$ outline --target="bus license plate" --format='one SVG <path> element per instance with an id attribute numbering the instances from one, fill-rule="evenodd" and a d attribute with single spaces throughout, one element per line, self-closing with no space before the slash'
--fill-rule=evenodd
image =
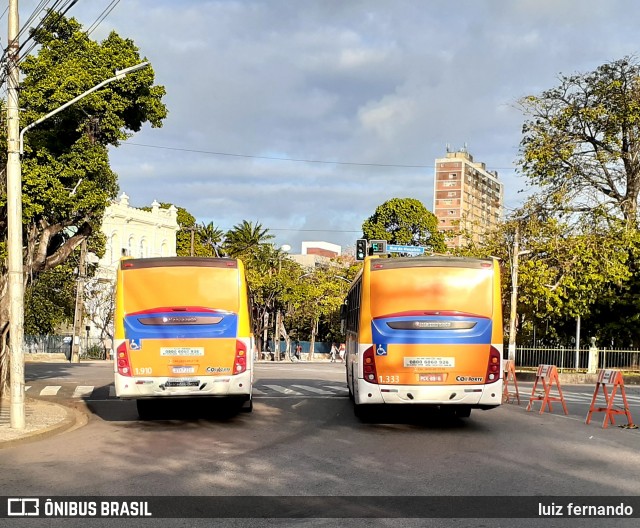
<path id="1" fill-rule="evenodd" d="M 161 347 L 160 352 L 161 356 L 204 356 L 204 347 Z"/>
<path id="2" fill-rule="evenodd" d="M 200 383 L 200 380 L 195 380 L 187 379 L 189 380 L 181 379 L 176 379 L 174 380 L 169 380 L 165 383 L 165 387 L 198 387 Z"/>
<path id="3" fill-rule="evenodd" d="M 446 378 L 446 374 L 440 373 L 430 373 L 426 374 L 419 374 L 418 376 L 419 382 L 423 382 L 434 383 L 444 382 Z"/>
<path id="4" fill-rule="evenodd" d="M 194 366 L 174 366 L 176 367 L 172 367 L 172 373 L 175 374 L 192 374 L 196 372 L 196 367 Z"/>

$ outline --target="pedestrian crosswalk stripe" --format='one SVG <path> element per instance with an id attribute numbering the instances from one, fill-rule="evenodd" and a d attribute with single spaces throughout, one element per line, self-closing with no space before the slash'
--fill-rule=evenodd
<path id="1" fill-rule="evenodd" d="M 324 385 L 324 387 L 334 392 L 348 392 L 348 388 L 345 386 L 339 386 L 341 387 L 336 386 Z"/>
<path id="2" fill-rule="evenodd" d="M 77 386 L 72 396 L 74 398 L 80 398 L 89 395 L 93 392 L 94 388 L 94 386 Z"/>
<path id="3" fill-rule="evenodd" d="M 110 385 L 109 388 L 109 397 L 112 398 L 116 397 L 115 387 L 114 385 Z"/>
<path id="4" fill-rule="evenodd" d="M 329 395 L 333 394 L 333 392 L 322 389 L 316 388 L 311 386 L 303 385 L 293 385 L 291 386 L 297 388 L 301 389 L 317 394 L 325 395 Z"/>
<path id="5" fill-rule="evenodd" d="M 46 386 L 41 390 L 40 395 L 43 396 L 55 396 L 61 388 L 61 386 Z"/>
<path id="6" fill-rule="evenodd" d="M 267 394 L 263 391 L 254 387 L 252 389 L 252 394 L 255 395 L 264 395 Z"/>
<path id="7" fill-rule="evenodd" d="M 31 390 L 31 386 L 25 386 L 25 392 L 29 390 L 30 388 Z"/>
<path id="8" fill-rule="evenodd" d="M 273 390 L 280 393 L 288 395 L 303 395 L 303 393 L 278 385 L 264 385 L 264 386 Z"/>

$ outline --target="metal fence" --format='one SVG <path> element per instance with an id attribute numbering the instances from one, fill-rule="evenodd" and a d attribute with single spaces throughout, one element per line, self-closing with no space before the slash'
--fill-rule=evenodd
<path id="1" fill-rule="evenodd" d="M 615 369 L 633 372 L 640 372 L 640 350 L 605 348 L 584 348 L 579 350 L 561 347 L 557 348 L 538 348 L 517 347 L 515 362 L 517 368 L 536 368 L 540 364 L 556 365 L 559 371 L 583 372 L 588 371 L 590 360 L 592 364 L 592 370 L 601 369 Z"/>
<path id="2" fill-rule="evenodd" d="M 64 335 L 24 335 L 24 354 L 37 354 L 41 353 L 48 354 L 63 354 L 70 360 L 73 339 L 72 336 Z M 109 343 L 99 338 L 85 337 L 80 337 L 80 359 L 106 359 L 109 355 Z"/>

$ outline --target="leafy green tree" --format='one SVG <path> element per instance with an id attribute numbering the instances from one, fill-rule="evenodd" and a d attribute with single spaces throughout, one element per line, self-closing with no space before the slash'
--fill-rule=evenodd
<path id="1" fill-rule="evenodd" d="M 200 225 L 197 233 L 202 244 L 211 251 L 213 255 L 219 257 L 221 252 L 220 250 L 220 246 L 224 238 L 224 232 L 218 228 L 216 228 L 212 221 L 207 224 L 203 223 Z"/>
<path id="2" fill-rule="evenodd" d="M 602 65 L 591 72 L 559 77 L 559 85 L 538 95 L 525 97 L 520 103 L 526 117 L 520 149 L 520 166 L 530 182 L 541 187 L 534 197 L 544 213 L 559 220 L 556 228 L 568 232 L 566 236 L 549 235 L 556 243 L 554 254 L 558 262 L 553 266 L 542 265 L 535 270 L 537 274 L 548 273 L 546 280 L 540 277 L 538 284 L 551 284 L 551 294 L 539 291 L 545 303 L 538 302 L 537 316 L 553 320 L 560 326 L 563 319 L 580 315 L 591 336 L 624 336 L 625 343 L 640 342 L 640 333 L 635 331 L 639 311 L 640 285 L 636 278 L 640 269 L 640 254 L 638 250 L 638 199 L 640 195 L 640 166 L 637 161 L 640 144 L 640 67 L 635 57 L 627 57 Z"/>
<path id="3" fill-rule="evenodd" d="M 84 239 L 89 239 L 90 247 L 99 231 L 105 207 L 117 193 L 117 177 L 109 167 L 108 146 L 117 146 L 147 123 L 154 127 L 160 127 L 167 112 L 161 100 L 165 92 L 163 86 L 154 86 L 154 70 L 149 66 L 95 92 L 29 131 L 25 137 L 24 155 L 22 161 L 25 282 L 28 286 L 45 272 L 63 264 L 78 248 Z M 21 64 L 24 79 L 20 87 L 21 127 L 33 122 L 113 75 L 113 71 L 143 62 L 138 49 L 131 40 L 122 38 L 114 32 L 100 43 L 91 40 L 77 21 L 60 16 L 49 16 L 33 35 L 38 51 L 37 55 L 27 56 Z M 1 356 L 5 357 L 8 322 L 7 269 L 4 260 L 0 266 L 0 333 L 3 337 Z M 0 187 L 0 254 L 6 255 L 6 189 Z M 5 388 L 7 372 L 3 369 L 0 375 L 0 385 Z M 95 247 L 94 252 L 100 255 L 103 249 Z"/>
<path id="4" fill-rule="evenodd" d="M 519 101 L 526 118 L 523 128 L 520 164 L 527 178 L 542 189 L 541 195 L 552 209 L 590 214 L 601 209 L 615 217 L 622 217 L 633 225 L 637 225 L 637 210 L 640 191 L 640 165 L 637 160 L 640 149 L 640 66 L 634 58 L 627 57 L 602 65 L 592 72 L 560 77 L 560 85 L 537 96 L 531 95 Z"/>
<path id="5" fill-rule="evenodd" d="M 548 216 L 539 215 L 530 210 L 517 219 L 509 219 L 485 237 L 482 244 L 468 246 L 458 251 L 460 255 L 482 257 L 498 256 L 502 264 L 502 285 L 505 326 L 507 330 L 511 298 L 514 237 L 516 226 L 519 230 L 520 239 L 519 250 L 527 252 L 519 258 L 518 277 L 518 302 L 517 311 L 519 323 L 518 338 L 520 343 L 528 342 L 536 332 L 536 341 L 545 337 L 554 341 L 568 341 L 575 333 L 576 318 L 580 316 L 584 320 L 583 328 L 593 336 L 598 331 L 588 323 L 595 307 L 605 299 L 615 303 L 612 292 L 624 287 L 630 277 L 628 248 L 634 246 L 634 231 L 620 226 L 617 230 L 595 224 L 570 224 Z"/>
<path id="6" fill-rule="evenodd" d="M 274 235 L 270 234 L 268 229 L 264 228 L 260 222 L 254 223 L 244 220 L 240 224 L 236 224 L 226 233 L 224 245 L 224 249 L 229 256 L 234 257 L 242 257 L 256 248 L 274 238 Z"/>
<path id="7" fill-rule="evenodd" d="M 76 273 L 74 272 L 72 258 L 53 269 L 42 272 L 38 278 L 25 291 L 25 305 L 24 332 L 28 335 L 43 335 L 54 334 L 63 325 L 73 319 L 75 304 Z"/>
<path id="8" fill-rule="evenodd" d="M 364 238 L 371 240 L 387 240 L 388 243 L 396 244 L 424 246 L 433 252 L 442 253 L 447 251 L 443 234 L 439 232 L 437 218 L 418 200 L 411 198 L 394 198 L 377 207 L 375 213 L 364 222 L 362 228 Z"/>

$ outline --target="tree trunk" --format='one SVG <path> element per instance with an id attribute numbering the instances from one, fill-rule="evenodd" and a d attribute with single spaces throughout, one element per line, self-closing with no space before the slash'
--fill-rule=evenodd
<path id="1" fill-rule="evenodd" d="M 309 361 L 313 361 L 313 358 L 315 350 L 315 341 L 317 330 L 318 321 L 314 320 L 312 324 L 311 335 L 310 347 L 309 354 Z"/>

